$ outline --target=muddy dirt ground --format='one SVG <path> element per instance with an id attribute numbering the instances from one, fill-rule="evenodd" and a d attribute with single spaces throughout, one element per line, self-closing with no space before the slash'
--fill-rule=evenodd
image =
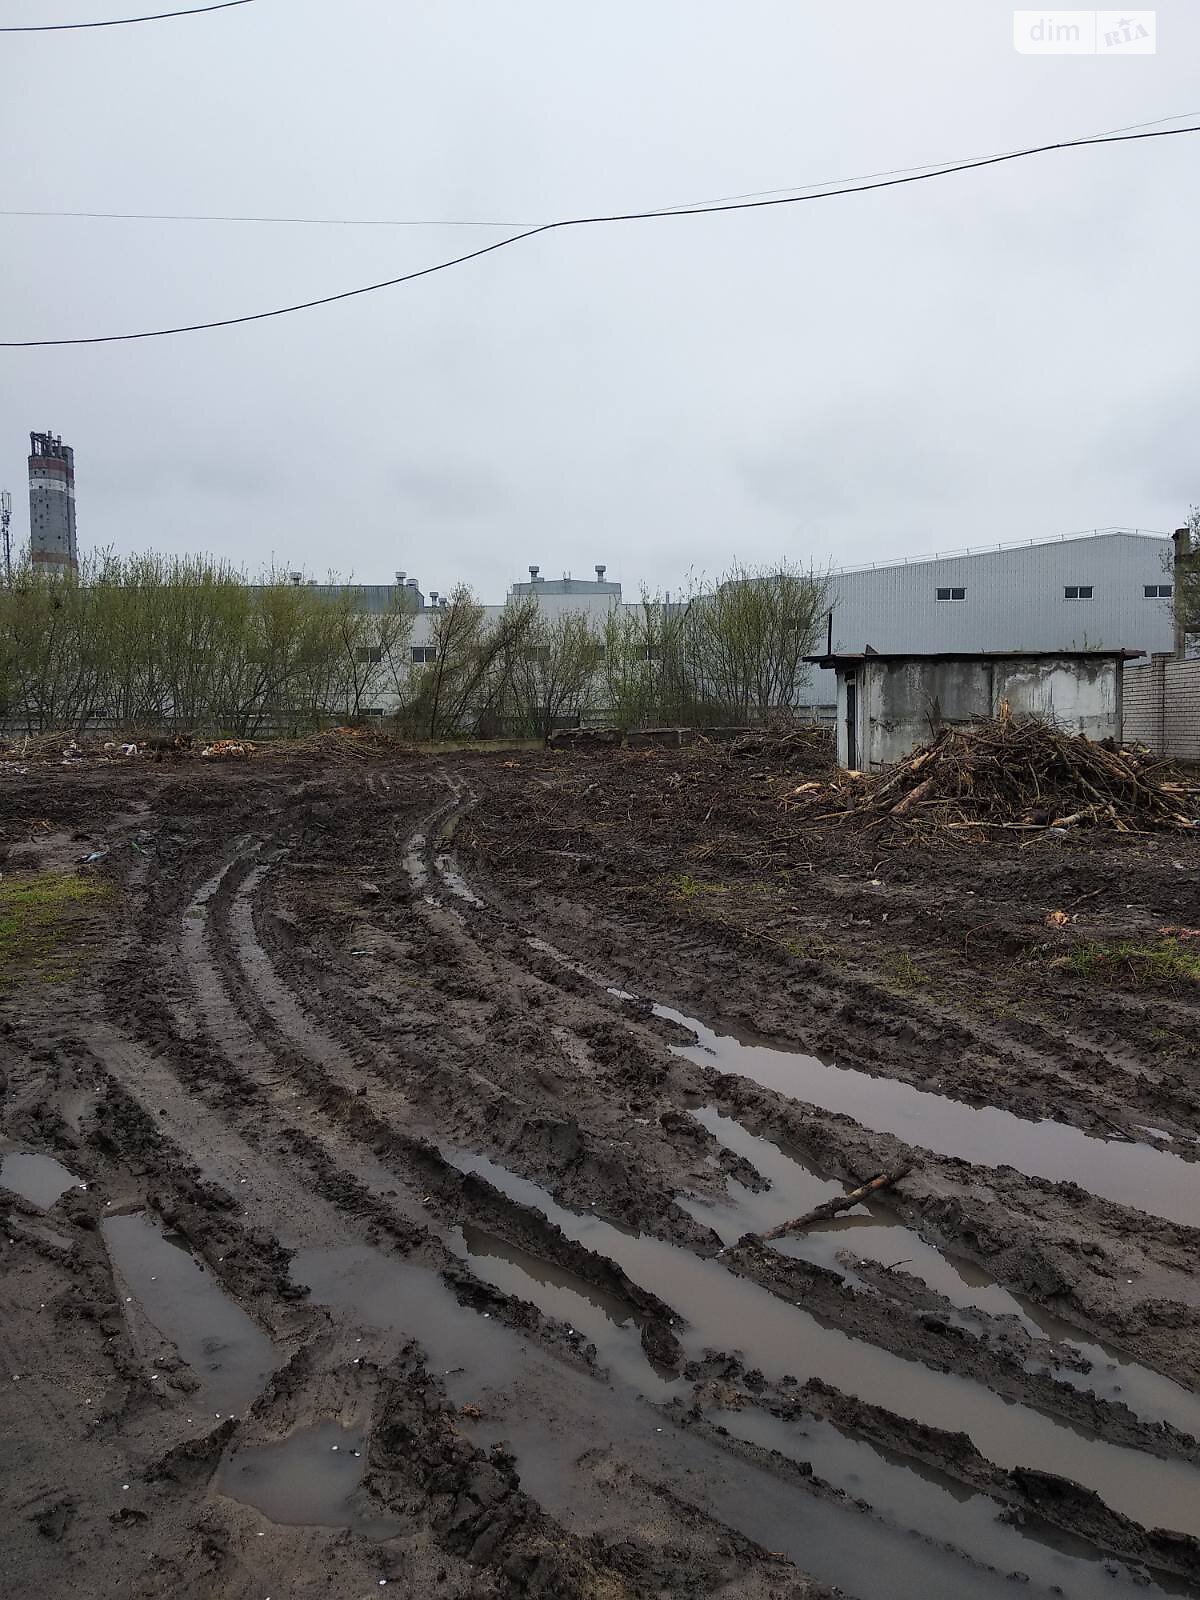
<path id="1" fill-rule="evenodd" d="M 745 1597 L 750 1600 L 1200 1593 L 1200 1080 L 1196 998 L 1188 987 L 1141 988 L 1071 958 L 1087 941 L 1140 941 L 1200 921 L 1200 841 L 1186 835 L 989 834 L 928 839 L 849 828 L 789 798 L 805 774 L 692 750 L 584 755 L 509 753 L 369 762 L 46 766 L 0 775 L 0 884 L 69 868 L 101 891 L 65 908 L 49 948 L 19 949 L 0 971 L 0 1470 L 7 1595 L 293 1599 L 366 1596 Z M 768 1244 L 757 1236 L 880 1173 L 906 1172 L 868 1203 Z"/>

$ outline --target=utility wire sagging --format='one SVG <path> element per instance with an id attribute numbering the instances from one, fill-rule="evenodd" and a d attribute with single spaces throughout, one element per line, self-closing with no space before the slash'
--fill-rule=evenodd
<path id="1" fill-rule="evenodd" d="M 1056 142 L 954 164 L 928 171 L 778 198 L 713 204 L 675 211 L 653 210 L 569 218 L 541 224 L 469 252 L 393 278 L 266 311 L 131 333 L 0 341 L 0 348 L 30 348 L 127 342 L 264 321 L 369 294 L 445 271 L 544 233 L 572 228 L 629 222 L 673 219 L 790 206 L 925 182 L 963 172 L 990 167 L 1054 151 L 1119 144 L 1200 132 L 1200 124 L 1177 128 Z"/>
<path id="2" fill-rule="evenodd" d="M 1 34 L 61 32 L 115 27 L 204 14 L 254 3 L 254 0 L 218 0 L 218 3 L 176 11 L 132 17 L 82 22 L 1 26 Z"/>

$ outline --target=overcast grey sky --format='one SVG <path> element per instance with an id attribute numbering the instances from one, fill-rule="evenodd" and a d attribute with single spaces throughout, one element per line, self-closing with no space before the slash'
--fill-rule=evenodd
<path id="1" fill-rule="evenodd" d="M 424 281 L 272 322 L 136 344 L 0 353 L 0 486 L 11 488 L 25 538 L 28 430 L 51 428 L 76 448 L 80 547 L 210 551 L 254 566 L 269 561 L 386 582 L 397 567 L 442 590 L 464 577 L 491 601 L 534 560 L 549 577 L 602 562 L 632 590 L 742 561 L 860 562 L 1114 523 L 1170 530 L 1200 495 L 1197 294 L 1200 258 L 1200 135 L 1044 156 L 891 191 L 772 210 L 553 233 Z M 683 203 L 999 151 L 1200 110 L 1200 7 L 1188 0 L 1158 6 L 1158 54 L 1138 57 L 1022 56 L 1012 48 L 1012 7 L 987 0 L 825 0 L 262 0 L 215 15 L 127 28 L 0 39 L 0 207 L 514 221 Z M 409 271 L 501 235 L 479 227 L 352 228 L 0 218 L 0 339 L 116 332 L 255 311 Z M 5 24 L 137 14 L 140 0 L 0 0 Z"/>

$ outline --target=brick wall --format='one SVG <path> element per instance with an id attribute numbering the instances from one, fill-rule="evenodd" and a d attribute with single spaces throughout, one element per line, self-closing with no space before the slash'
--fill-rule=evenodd
<path id="1" fill-rule="evenodd" d="M 1190 761 L 1200 761 L 1200 661 L 1187 661 L 1164 655 L 1155 655 L 1146 663 L 1126 664 L 1123 675 L 1123 735 L 1126 740 L 1143 743 L 1158 753 Z"/>

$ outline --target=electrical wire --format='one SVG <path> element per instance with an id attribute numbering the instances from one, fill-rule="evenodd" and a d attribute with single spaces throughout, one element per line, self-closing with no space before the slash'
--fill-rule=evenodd
<path id="1" fill-rule="evenodd" d="M 270 310 L 196 323 L 131 333 L 34 340 L 0 340 L 0 348 L 33 348 L 130 342 L 264 321 L 381 291 L 456 267 L 541 234 L 571 228 L 647 220 L 661 220 L 782 207 L 903 186 L 1061 150 L 1149 140 L 1200 132 L 1200 124 L 1185 127 L 1118 135 L 1097 136 L 1030 147 L 921 172 L 809 193 L 764 199 L 715 203 L 684 210 L 654 210 L 568 218 L 541 224 L 463 254 L 396 277 Z"/>
<path id="2" fill-rule="evenodd" d="M 526 228 L 537 225 L 528 221 L 501 221 L 466 219 L 420 219 L 354 218 L 160 213 L 123 213 L 95 211 L 29 210 L 0 209 L 0 217 L 23 217 L 250 224 L 276 224 L 351 227 L 475 227 L 494 229 Z"/>
<path id="3" fill-rule="evenodd" d="M 685 212 L 696 207 L 825 189 L 837 184 L 858 183 L 873 179 L 926 172 L 947 167 L 951 161 L 943 160 L 897 169 L 888 169 L 802 185 L 792 185 L 769 190 L 738 193 L 664 208 L 671 212 Z M 1140 129 L 1161 127 L 1164 123 L 1181 121 L 1200 116 L 1200 112 L 1194 111 L 1164 117 L 1137 124 L 1102 130 L 1099 134 L 1080 136 L 1080 141 L 1066 141 L 1072 143 L 1130 132 Z M 977 161 L 978 157 L 951 158 L 966 163 Z"/>
<path id="4" fill-rule="evenodd" d="M 0 34 L 70 31 L 114 27 L 203 14 L 253 3 L 253 0 L 219 0 L 215 3 L 193 8 L 143 16 L 87 22 L 5 26 L 0 27 Z"/>
<path id="5" fill-rule="evenodd" d="M 276 215 L 163 213 L 121 213 L 117 212 L 0 208 L 0 217 L 283 225 L 342 227 L 476 227 L 484 229 L 529 229 L 540 225 L 532 221 L 430 218 L 341 218 Z M 878 178 L 919 173 L 945 168 L 949 163 L 945 160 L 896 169 L 891 169 L 759 191 L 753 191 L 655 208 L 655 214 L 685 213 L 696 208 L 745 200 L 806 193 L 842 184 L 861 183 Z M 1103 131 L 1104 135 L 1118 134 L 1184 120 L 1190 117 L 1200 117 L 1200 111 L 1194 111 Z M 979 158 L 957 158 L 967 162 Z"/>

